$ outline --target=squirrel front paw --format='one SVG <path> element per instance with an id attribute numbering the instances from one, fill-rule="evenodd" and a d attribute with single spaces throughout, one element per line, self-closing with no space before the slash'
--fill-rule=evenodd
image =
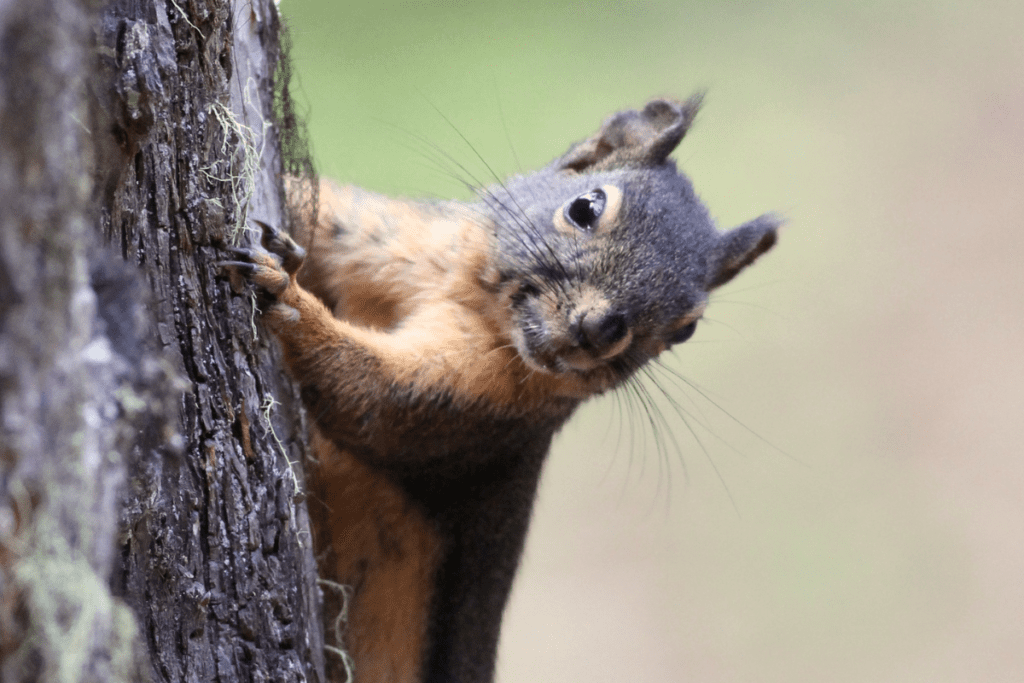
<path id="1" fill-rule="evenodd" d="M 262 232 L 261 245 L 268 251 L 281 259 L 282 266 L 288 275 L 294 275 L 301 266 L 306 256 L 305 250 L 295 242 L 289 234 L 259 220 L 253 220 Z"/>
<path id="2" fill-rule="evenodd" d="M 233 256 L 234 260 L 219 261 L 218 265 L 238 275 L 254 285 L 262 293 L 262 298 L 269 299 L 272 304 L 268 311 L 276 317 L 293 320 L 297 315 L 297 311 L 284 300 L 286 291 L 294 284 L 294 274 L 301 266 L 305 256 L 305 250 L 296 243 L 288 234 L 261 221 L 254 221 L 261 230 L 260 245 L 252 247 L 226 247 L 225 250 Z"/>

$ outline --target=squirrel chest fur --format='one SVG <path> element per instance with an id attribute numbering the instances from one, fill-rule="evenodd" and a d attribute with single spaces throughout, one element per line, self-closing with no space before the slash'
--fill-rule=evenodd
<path id="1" fill-rule="evenodd" d="M 711 292 L 775 244 L 779 220 L 767 215 L 724 233 L 718 232 L 689 182 L 668 158 L 691 124 L 700 104 L 697 96 L 684 103 L 662 100 L 609 117 L 598 132 L 541 170 L 480 191 L 477 204 L 403 202 L 324 181 L 317 220 L 295 226 L 292 237 L 265 226 L 262 247 L 232 250 L 238 259 L 228 264 L 255 284 L 271 302 L 263 318 L 280 341 L 311 418 L 316 461 L 309 470 L 310 507 L 322 577 L 350 588 L 343 645 L 351 655 L 356 683 L 482 683 L 492 680 L 501 618 L 522 549 L 541 466 L 554 434 L 583 400 L 621 385 L 646 363 L 692 334 Z"/>

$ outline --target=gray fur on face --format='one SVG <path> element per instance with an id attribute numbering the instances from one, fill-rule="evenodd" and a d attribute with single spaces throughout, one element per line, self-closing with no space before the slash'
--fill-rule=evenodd
<path id="1" fill-rule="evenodd" d="M 701 101 L 698 95 L 683 103 L 655 99 L 642 110 L 621 112 L 608 118 L 597 134 L 571 147 L 567 153 L 537 173 L 516 177 L 482 192 L 483 212 L 493 220 L 496 257 L 502 281 L 516 283 L 518 295 L 512 301 L 515 318 L 539 347 L 560 329 L 573 330 L 574 321 L 551 320 L 553 316 L 587 317 L 577 301 L 584 294 L 601 297 L 600 314 L 639 339 L 655 337 L 669 344 L 679 321 L 703 308 L 709 292 L 730 280 L 775 243 L 781 219 L 767 214 L 728 232 L 719 233 L 688 178 L 667 157 L 689 129 Z M 622 192 L 616 216 L 608 217 L 610 225 L 597 229 L 565 230 L 568 218 L 559 225 L 559 214 L 576 199 L 582 200 L 608 185 Z M 533 299 L 538 296 L 556 300 L 540 308 Z M 596 336 L 614 338 L 615 332 Z"/>

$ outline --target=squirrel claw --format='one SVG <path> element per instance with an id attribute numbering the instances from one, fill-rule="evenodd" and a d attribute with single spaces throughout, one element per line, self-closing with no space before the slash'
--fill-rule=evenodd
<path id="1" fill-rule="evenodd" d="M 220 268 L 231 270 L 271 296 L 275 298 L 279 295 L 288 287 L 290 280 L 290 275 L 282 266 L 274 255 L 261 248 L 253 249 L 241 247 L 227 247 L 223 249 L 238 260 L 227 260 L 216 262 Z"/>
<path id="2" fill-rule="evenodd" d="M 257 249 L 242 247 L 228 246 L 221 249 L 240 260 L 237 262 L 255 263 L 259 261 L 259 253 L 262 249 Z"/>
<path id="3" fill-rule="evenodd" d="M 235 261 L 217 261 L 215 264 L 218 268 L 230 270 L 236 272 L 240 275 L 247 277 L 251 276 L 254 273 L 257 266 L 253 263 L 249 262 Z"/>
<path id="4" fill-rule="evenodd" d="M 263 248 L 281 259 L 285 271 L 290 275 L 295 273 L 301 267 L 306 255 L 305 250 L 295 242 L 289 234 L 263 221 L 256 219 L 251 219 L 262 232 L 261 241 Z"/>

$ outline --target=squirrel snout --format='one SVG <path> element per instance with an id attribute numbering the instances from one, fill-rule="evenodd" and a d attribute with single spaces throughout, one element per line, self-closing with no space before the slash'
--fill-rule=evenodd
<path id="1" fill-rule="evenodd" d="M 571 334 L 573 338 L 580 347 L 593 352 L 602 358 L 606 358 L 616 355 L 623 350 L 628 343 L 631 334 L 625 317 L 622 313 L 612 310 L 598 310 L 592 309 L 583 312 L 571 327 Z"/>

